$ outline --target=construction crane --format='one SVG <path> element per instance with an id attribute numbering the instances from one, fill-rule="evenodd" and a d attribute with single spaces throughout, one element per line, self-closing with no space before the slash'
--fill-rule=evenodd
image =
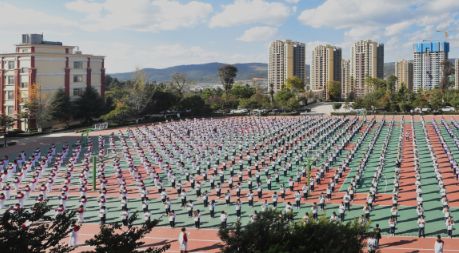
<path id="1" fill-rule="evenodd" d="M 445 42 L 446 41 L 448 40 L 448 34 L 449 36 L 448 31 L 435 30 L 437 31 L 435 32 L 444 33 Z"/>

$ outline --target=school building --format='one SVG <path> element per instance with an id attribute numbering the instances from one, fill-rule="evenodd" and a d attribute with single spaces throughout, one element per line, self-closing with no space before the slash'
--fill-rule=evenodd
<path id="1" fill-rule="evenodd" d="M 24 105 L 31 97 L 32 93 L 38 93 L 42 97 L 51 97 L 57 90 L 62 89 L 69 95 L 71 99 L 75 99 L 83 93 L 84 89 L 88 86 L 93 86 L 103 97 L 105 88 L 104 85 L 105 73 L 104 56 L 99 56 L 84 54 L 75 46 L 67 46 L 60 42 L 45 41 L 42 34 L 23 34 L 21 43 L 16 45 L 15 53 L 0 54 L 0 114 L 15 117 L 24 112 Z M 27 129 L 27 121 L 23 119 L 18 119 L 14 127 L 22 130 Z"/>

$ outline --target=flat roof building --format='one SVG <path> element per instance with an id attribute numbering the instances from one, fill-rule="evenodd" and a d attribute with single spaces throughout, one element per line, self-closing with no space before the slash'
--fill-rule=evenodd
<path id="1" fill-rule="evenodd" d="M 76 46 L 67 46 L 60 42 L 45 41 L 42 34 L 23 34 L 21 43 L 16 45 L 15 52 L 12 53 L 0 54 L 0 113 L 4 115 L 15 116 L 24 111 L 24 105 L 30 97 L 29 90 L 32 85 L 38 85 L 41 94 L 45 96 L 50 96 L 62 88 L 71 99 L 75 99 L 83 93 L 85 88 L 89 86 L 94 87 L 103 97 L 105 89 L 104 85 L 105 77 L 105 70 L 104 57 L 87 54 L 83 54 Z M 14 128 L 23 129 L 29 128 L 24 121 L 18 121 Z"/>

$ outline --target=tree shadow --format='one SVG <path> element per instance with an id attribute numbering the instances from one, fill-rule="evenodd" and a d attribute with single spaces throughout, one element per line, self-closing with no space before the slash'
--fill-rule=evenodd
<path id="1" fill-rule="evenodd" d="M 411 243 L 417 240 L 418 239 L 412 239 L 410 240 L 402 240 L 389 243 L 382 244 L 381 243 L 380 248 L 386 248 L 391 247 L 398 246 L 406 244 Z"/>
<path id="2" fill-rule="evenodd" d="M 142 248 L 149 247 L 157 247 L 162 246 L 168 243 L 170 244 L 178 240 L 164 240 L 154 243 L 146 244 L 142 245 Z"/>
<path id="3" fill-rule="evenodd" d="M 215 244 L 203 247 L 190 250 L 187 252 L 197 252 L 204 251 L 204 252 L 209 250 L 218 249 L 222 248 L 223 246 L 223 245 L 219 243 L 215 243 Z"/>

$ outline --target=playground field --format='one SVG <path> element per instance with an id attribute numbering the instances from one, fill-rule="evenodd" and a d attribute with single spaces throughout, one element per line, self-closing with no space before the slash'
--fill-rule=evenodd
<path id="1" fill-rule="evenodd" d="M 373 186 L 376 191 L 373 207 L 369 213 L 371 226 L 379 225 L 383 231 L 380 252 L 433 252 L 433 237 L 438 234 L 447 237 L 441 187 L 445 189 L 449 214 L 455 223 L 459 223 L 459 183 L 453 166 L 459 159 L 459 116 L 403 116 L 331 117 L 281 116 L 277 117 L 241 117 L 207 120 L 190 120 L 91 132 L 87 138 L 73 133 L 36 137 L 20 140 L 17 145 L 0 150 L 0 158 L 7 155 L 11 163 L 23 150 L 30 157 L 39 147 L 41 155 L 47 154 L 51 145 L 55 143 L 55 153 L 50 160 L 54 161 L 64 146 L 68 144 L 69 150 L 59 168 L 53 172 L 51 164 L 43 170 L 36 187 L 23 204 L 30 207 L 41 192 L 39 185 L 47 183 L 50 176 L 54 179 L 47 194 L 50 204 L 57 207 L 62 202 L 60 198 L 63 186 L 68 185 L 66 208 L 77 209 L 80 204 L 82 183 L 87 188 L 83 227 L 79 236 L 79 244 L 98 231 L 101 190 L 101 164 L 105 188 L 106 223 L 118 222 L 122 219 L 121 181 L 125 181 L 128 213 L 137 212 L 142 222 L 146 202 L 150 216 L 161 220 L 160 227 L 154 229 L 145 239 L 149 246 L 172 242 L 171 252 L 179 252 L 177 238 L 180 227 L 187 226 L 190 233 L 190 252 L 217 252 L 221 245 L 217 234 L 221 211 L 228 213 L 228 224 L 236 222 L 236 198 L 241 200 L 241 222 L 247 224 L 255 211 L 262 211 L 265 200 L 272 209 L 273 195 L 279 194 L 277 209 L 284 210 L 290 201 L 298 221 L 307 213 L 311 214 L 313 206 L 339 173 L 331 198 L 325 201 L 325 210 L 319 210 L 319 215 L 331 216 L 333 212 L 337 213 L 346 191 L 352 184 L 365 157 L 367 161 L 360 173 L 360 181 L 353 186 L 354 196 L 350 204 L 350 210 L 345 212 L 345 222 L 361 217 Z M 418 197 L 415 164 L 418 160 L 418 170 L 427 238 L 418 239 Z M 398 183 L 396 237 L 388 237 L 389 223 L 395 186 Z M 188 204 L 191 199 L 194 211 L 200 210 L 200 229 L 195 229 L 195 219 L 188 216 Z M 163 195 L 169 199 L 170 209 L 175 211 L 175 228 L 170 228 Z M 459 239 L 445 239 L 445 252 L 459 252 Z M 209 203 L 215 199 L 215 218 L 210 217 L 208 206 L 204 206 L 203 196 L 207 193 Z M 33 167 L 16 186 L 21 190 L 31 182 Z M 186 192 L 186 206 L 182 206 L 182 197 L 177 190 L 179 183 Z M 96 190 L 93 190 L 93 156 L 96 156 Z M 322 171 L 320 183 L 315 183 L 313 191 L 308 184 Z M 67 161 L 75 157 L 74 167 L 69 176 Z M 301 194 L 300 207 L 295 207 L 297 190 Z M 18 202 L 13 198 L 5 201 L 5 208 Z M 399 178 L 395 175 L 397 158 L 400 158 Z M 3 181 L 3 185 L 8 181 L 15 188 L 13 176 Z M 304 185 L 308 186 L 308 197 L 303 198 Z M 253 198 L 250 193 L 249 182 L 252 182 Z M 322 170 L 323 163 L 329 165 L 326 171 Z M 217 188 L 221 188 L 221 197 L 217 196 Z M 10 195 L 14 197 L 17 191 L 12 189 Z M 89 167 L 89 173 L 83 173 L 85 167 Z M 248 204 L 251 197 L 254 202 L 253 206 Z M 293 180 L 293 191 L 288 188 Z M 285 198 L 280 194 L 285 187 Z M 115 165 L 115 159 L 119 159 L 119 165 Z M 435 171 L 434 160 L 439 167 Z M 345 170 L 338 171 L 346 163 Z M 225 194 L 230 196 L 229 205 Z M 149 200 L 141 199 L 145 194 Z M 84 251 L 84 245 L 77 250 Z M 168 194 L 160 193 L 160 188 Z M 215 183 L 212 189 L 212 177 Z"/>

